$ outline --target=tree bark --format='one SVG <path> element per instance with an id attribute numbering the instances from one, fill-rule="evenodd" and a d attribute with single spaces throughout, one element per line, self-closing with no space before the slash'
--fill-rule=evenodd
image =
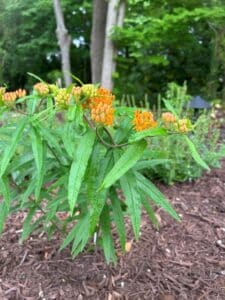
<path id="1" fill-rule="evenodd" d="M 56 33 L 61 54 L 61 61 L 62 69 L 64 80 L 65 85 L 67 86 L 71 84 L 72 82 L 71 73 L 70 54 L 71 38 L 65 25 L 64 18 L 60 2 L 60 0 L 53 0 L 54 11 L 57 25 Z"/>
<path id="2" fill-rule="evenodd" d="M 105 37 L 106 19 L 107 13 L 107 9 L 108 3 L 104 0 L 94 0 L 93 3 L 92 23 L 91 40 L 91 63 L 92 79 L 92 83 L 100 83 L 101 81 L 102 70 L 103 56 Z"/>
<path id="3" fill-rule="evenodd" d="M 125 13 L 125 1 L 121 0 L 118 6 L 118 0 L 109 0 L 107 14 L 107 20 L 106 24 L 105 37 L 104 52 L 102 69 L 101 84 L 102 86 L 111 90 L 113 89 L 113 80 L 112 76 L 115 71 L 116 67 L 116 63 L 115 59 L 116 55 L 116 49 L 114 44 L 110 36 L 114 26 L 122 26 L 123 24 L 124 17 Z"/>

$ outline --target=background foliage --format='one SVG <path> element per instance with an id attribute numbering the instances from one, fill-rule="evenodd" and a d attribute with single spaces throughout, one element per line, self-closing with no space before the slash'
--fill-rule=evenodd
<path id="1" fill-rule="evenodd" d="M 201 94 L 208 98 L 224 97 L 224 81 L 225 65 L 224 44 L 225 38 L 224 23 L 225 11 L 223 1 L 215 0 L 186 0 L 182 1 L 172 0 L 148 1 L 128 0 L 124 28 L 115 31 L 114 38 L 117 44 L 119 53 L 117 69 L 114 75 L 117 95 L 134 94 L 141 100 L 146 92 L 153 102 L 157 98 L 157 94 L 166 90 L 167 83 L 174 81 L 180 84 L 187 80 L 189 93 L 194 94 Z M 55 32 L 55 22 L 51 0 L 38 0 L 33 3 L 27 0 L 0 0 L 0 66 L 0 82 L 9 84 L 12 89 L 23 86 L 29 87 L 32 82 L 27 76 L 28 71 L 38 74 L 43 78 L 54 82 L 60 76 L 60 59 Z M 72 72 L 86 82 L 90 81 L 90 41 L 92 1 L 81 1 L 63 0 L 62 2 L 66 25 L 73 39 L 73 45 L 71 50 Z"/>

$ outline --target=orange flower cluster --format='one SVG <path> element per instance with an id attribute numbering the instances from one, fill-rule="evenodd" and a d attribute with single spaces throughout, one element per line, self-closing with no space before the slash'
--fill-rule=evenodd
<path id="1" fill-rule="evenodd" d="M 100 123 L 107 126 L 113 125 L 114 119 L 114 111 L 115 111 L 112 105 L 113 105 L 114 96 L 110 91 L 102 87 L 97 89 L 95 96 L 91 97 L 88 102 L 88 105 L 91 110 L 91 119 L 97 123 Z"/>
<path id="2" fill-rule="evenodd" d="M 3 96 L 2 98 L 4 103 L 8 106 L 12 106 L 17 98 L 17 93 L 15 92 L 6 92 Z"/>
<path id="3" fill-rule="evenodd" d="M 102 103 L 98 103 L 95 107 L 92 107 L 91 112 L 91 116 L 92 120 L 96 122 L 104 125 L 109 126 L 113 125 L 114 119 L 114 108 L 111 106 L 107 104 Z"/>
<path id="4" fill-rule="evenodd" d="M 90 108 L 94 107 L 100 103 L 102 104 L 106 104 L 110 106 L 112 106 L 113 101 L 115 97 L 109 90 L 102 87 L 101 87 L 99 88 L 98 88 L 96 93 L 95 96 L 91 97 L 90 100 Z"/>
<path id="5" fill-rule="evenodd" d="M 48 84 L 44 83 L 45 82 L 42 82 L 35 84 L 33 88 L 34 88 L 34 90 L 39 94 L 37 95 L 43 96 L 47 96 L 49 93 L 49 88 Z"/>
<path id="6" fill-rule="evenodd" d="M 157 122 L 154 119 L 153 113 L 145 111 L 143 112 L 139 111 L 135 111 L 134 119 L 133 120 L 133 124 L 135 128 L 136 131 L 141 131 L 147 129 L 153 128 L 157 126 Z"/>
<path id="7" fill-rule="evenodd" d="M 172 113 L 168 112 L 164 113 L 162 115 L 162 120 L 166 125 L 168 124 L 172 124 L 176 122 L 176 118 Z"/>
<path id="8" fill-rule="evenodd" d="M 17 96 L 17 98 L 21 98 L 26 96 L 26 90 L 22 89 L 19 89 L 15 91 L 15 92 Z"/>

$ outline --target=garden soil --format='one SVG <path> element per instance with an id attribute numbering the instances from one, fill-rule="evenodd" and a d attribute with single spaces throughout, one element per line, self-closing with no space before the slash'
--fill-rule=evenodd
<path id="1" fill-rule="evenodd" d="M 70 255 L 69 248 L 59 253 L 61 238 L 57 233 L 50 243 L 44 234 L 32 235 L 23 245 L 19 244 L 23 214 L 18 214 L 9 218 L 4 233 L 0 239 L 0 300 L 41 300 L 100 299 L 111 300 L 115 299 L 190 300 L 225 300 L 225 161 L 222 161 L 222 168 L 213 170 L 194 182 L 179 183 L 172 186 L 159 185 L 160 190 L 165 193 L 181 217 L 181 222 L 176 222 L 160 209 L 155 210 L 161 228 L 157 231 L 144 213 L 141 228 L 141 234 L 139 242 L 134 242 L 130 224 L 127 222 L 128 237 L 127 242 L 127 252 L 123 256 L 118 249 L 118 262 L 116 266 L 106 264 L 101 251 L 97 249 L 86 251 L 73 260 Z"/>

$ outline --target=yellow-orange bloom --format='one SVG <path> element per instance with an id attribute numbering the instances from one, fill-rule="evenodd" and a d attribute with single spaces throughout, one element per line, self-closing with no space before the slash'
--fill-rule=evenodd
<path id="1" fill-rule="evenodd" d="M 66 88 L 60 88 L 58 91 L 57 95 L 55 96 L 55 100 L 56 106 L 63 108 L 66 108 L 68 106 L 70 99 L 70 95 L 67 90 Z"/>
<path id="2" fill-rule="evenodd" d="M 97 92 L 97 87 L 95 85 L 91 84 L 85 84 L 80 88 L 82 93 L 86 98 L 90 98 L 95 96 Z"/>
<path id="3" fill-rule="evenodd" d="M 76 102 L 80 100 L 82 91 L 82 89 L 83 88 L 74 86 L 71 91 L 71 94 L 74 98 Z"/>
<path id="4" fill-rule="evenodd" d="M 100 87 L 100 89 L 99 87 L 95 96 L 90 98 L 90 107 L 94 107 L 101 103 L 102 104 L 112 105 L 113 101 L 115 97 L 110 91 L 110 90 Z"/>
<path id="5" fill-rule="evenodd" d="M 153 128 L 157 126 L 157 122 L 154 119 L 153 113 L 145 111 L 143 112 L 139 111 L 135 111 L 134 119 L 133 120 L 133 124 L 135 128 L 136 131 L 141 131 L 147 129 Z"/>
<path id="6" fill-rule="evenodd" d="M 17 96 L 16 92 L 7 92 L 3 95 L 2 99 L 3 98 L 4 103 L 8 106 L 12 106 L 15 102 L 16 98 L 17 100 Z"/>
<path id="7" fill-rule="evenodd" d="M 111 105 L 99 103 L 96 106 L 91 108 L 91 117 L 94 122 L 99 123 L 103 125 L 109 126 L 113 125 L 114 119 L 114 109 Z"/>
<path id="8" fill-rule="evenodd" d="M 169 112 L 165 112 L 167 113 L 162 113 L 162 119 L 165 124 L 172 124 L 176 122 L 176 117 L 171 113 Z"/>
<path id="9" fill-rule="evenodd" d="M 26 96 L 26 90 L 24 89 L 17 89 L 19 90 L 15 90 L 17 91 L 15 92 L 17 96 L 17 98 L 21 98 Z"/>
<path id="10" fill-rule="evenodd" d="M 36 92 L 41 96 L 46 96 L 48 95 L 50 91 L 49 92 L 49 88 L 47 84 L 43 82 L 41 82 L 36 84 L 35 83 L 34 87 L 33 87 Z"/>
<path id="11" fill-rule="evenodd" d="M 182 133 L 186 133 L 186 132 L 190 131 L 190 125 L 191 127 L 190 120 L 186 119 L 180 119 L 179 121 L 178 119 L 177 126 L 177 130 Z"/>

